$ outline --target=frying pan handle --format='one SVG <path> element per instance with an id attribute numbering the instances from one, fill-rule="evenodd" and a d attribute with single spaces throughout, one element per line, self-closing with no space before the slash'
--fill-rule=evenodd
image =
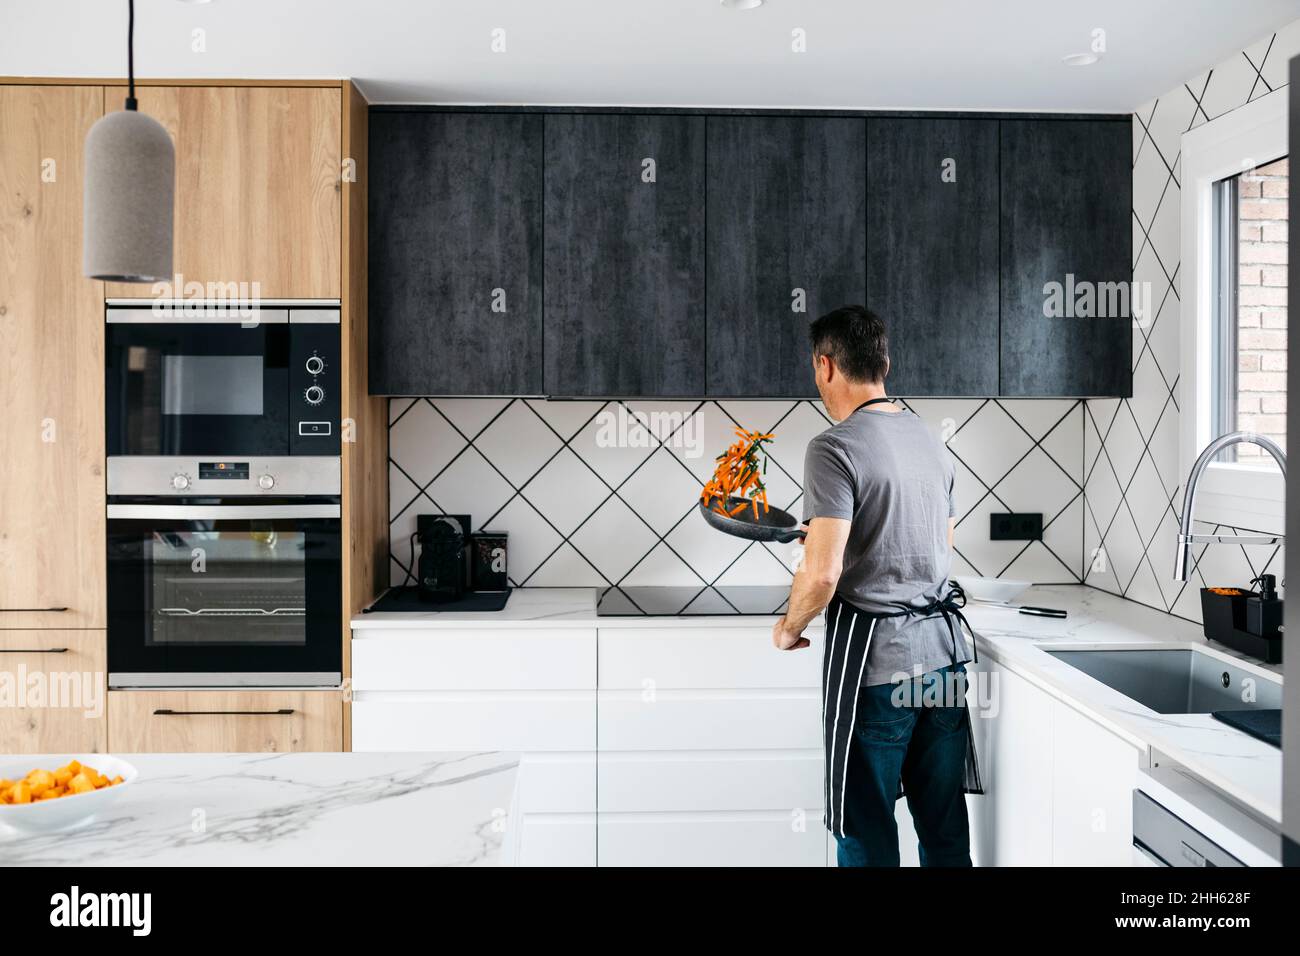
<path id="1" fill-rule="evenodd" d="M 801 529 L 795 529 L 781 534 L 775 539 L 777 543 L 789 543 L 797 540 L 800 541 L 804 540 L 806 536 L 806 532 Z"/>

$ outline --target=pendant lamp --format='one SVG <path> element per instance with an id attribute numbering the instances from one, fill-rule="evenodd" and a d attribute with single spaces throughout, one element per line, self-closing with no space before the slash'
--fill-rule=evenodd
<path id="1" fill-rule="evenodd" d="M 109 281 L 146 282 L 169 281 L 172 275 L 174 175 L 174 145 L 163 125 L 138 111 L 135 95 L 133 56 L 134 0 L 128 0 L 128 93 L 124 110 L 106 114 L 90 128 L 85 144 L 84 237 L 83 271 L 87 277 Z"/>

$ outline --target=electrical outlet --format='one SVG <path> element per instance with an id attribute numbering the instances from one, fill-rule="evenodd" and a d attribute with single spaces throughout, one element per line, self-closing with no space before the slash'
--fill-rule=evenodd
<path id="1" fill-rule="evenodd" d="M 990 540 L 1012 540 L 1029 541 L 1042 540 L 1043 524 L 1043 513 L 991 513 L 990 518 Z"/>

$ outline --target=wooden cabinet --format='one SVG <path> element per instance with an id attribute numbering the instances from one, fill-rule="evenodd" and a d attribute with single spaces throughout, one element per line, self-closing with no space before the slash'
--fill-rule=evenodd
<path id="1" fill-rule="evenodd" d="M 540 394 L 542 390 L 542 115 L 504 113 L 374 112 L 370 124 L 370 248 L 369 252 L 370 390 L 375 395 L 461 395 Z"/>
<path id="2" fill-rule="evenodd" d="M 167 691 L 125 690 L 109 693 L 109 742 L 115 752 L 163 752 L 170 753 L 339 751 L 342 744 L 342 698 L 340 692 L 325 690 L 207 691 Z"/>
<path id="3" fill-rule="evenodd" d="M 102 114 L 103 88 L 68 86 L 0 86 L 0 342 L 0 538 L 0 628 L 103 628 L 105 624 L 105 503 L 104 480 L 103 284 L 82 277 L 83 154 L 85 135 Z"/>
<path id="4" fill-rule="evenodd" d="M 891 395 L 998 395 L 999 261 L 998 122 L 994 120 L 872 118 L 867 124 L 867 305 L 884 319 L 890 332 L 891 366 L 888 385 Z"/>
<path id="5" fill-rule="evenodd" d="M 32 629 L 28 630 L 0 630 L 0 677 L 7 685 L 0 702 L 0 754 L 53 753 L 99 753 L 107 750 L 105 633 L 101 630 Z"/>
<path id="6" fill-rule="evenodd" d="M 544 385 L 547 394 L 558 396 L 698 396 L 705 392 L 705 255 L 705 118 L 699 115 L 593 114 L 546 114 L 545 119 L 544 262 L 545 266 Z"/>
<path id="7" fill-rule="evenodd" d="M 173 138 L 176 152 L 174 270 L 186 283 L 203 283 L 205 297 L 259 294 L 263 298 L 338 298 L 340 294 L 341 200 L 341 100 L 338 85 L 330 88 L 226 86 L 139 87 L 139 109 L 161 122 Z M 148 285 L 108 284 L 109 296 L 139 297 L 150 293 Z M 108 109 L 121 109 L 121 89 L 106 90 Z M 171 294 L 194 295 L 182 287 Z"/>
<path id="8" fill-rule="evenodd" d="M 1131 124 L 1112 120 L 1002 120 L 1001 125 L 1001 346 L 1001 394 L 1011 396 L 1130 396 L 1132 392 L 1132 336 L 1131 313 L 1132 249 L 1131 207 L 1132 203 Z"/>
<path id="9" fill-rule="evenodd" d="M 707 280 L 707 389 L 710 396 L 816 397 L 807 328 L 814 318 L 842 305 L 863 303 L 866 298 L 865 267 L 867 240 L 866 120 L 849 118 L 747 116 L 708 117 Z"/>

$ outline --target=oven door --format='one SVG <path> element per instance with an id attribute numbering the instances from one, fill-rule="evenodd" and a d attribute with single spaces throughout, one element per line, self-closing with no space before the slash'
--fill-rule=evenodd
<path id="1" fill-rule="evenodd" d="M 244 313 L 212 311 L 193 319 L 143 308 L 109 308 L 106 327 L 106 431 L 108 456 L 241 455 L 251 457 L 283 456 L 290 454 L 290 328 L 286 309 L 262 309 Z"/>
<path id="2" fill-rule="evenodd" d="M 264 499 L 173 500 L 166 503 L 113 503 L 108 506 L 108 681 L 111 687 L 203 686 L 338 686 L 341 680 L 342 632 L 340 509 L 337 498 L 304 500 Z"/>

